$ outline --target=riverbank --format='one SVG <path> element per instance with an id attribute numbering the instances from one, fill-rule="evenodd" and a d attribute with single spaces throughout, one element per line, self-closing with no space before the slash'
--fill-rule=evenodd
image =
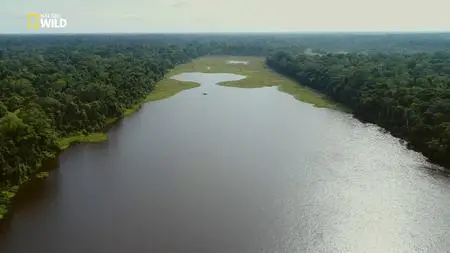
<path id="1" fill-rule="evenodd" d="M 302 86 L 295 82 L 273 71 L 266 66 L 264 57 L 223 56 L 222 56 L 210 56 L 198 58 L 188 63 L 177 66 L 166 74 L 165 77 L 156 84 L 155 89 L 144 98 L 131 107 L 122 112 L 122 118 L 130 116 L 141 108 L 143 104 L 168 98 L 184 90 L 195 88 L 201 85 L 193 82 L 185 82 L 169 79 L 174 75 L 189 72 L 220 73 L 230 73 L 244 75 L 245 79 L 220 83 L 221 86 L 241 88 L 257 88 L 277 86 L 280 91 L 290 94 L 297 100 L 308 103 L 320 108 L 339 108 L 339 106 L 328 99 L 323 95 L 307 87 Z M 90 143 L 108 141 L 108 134 L 104 132 L 95 132 L 86 134 L 78 133 L 62 138 L 56 142 L 60 150 L 68 149 L 71 145 L 79 143 Z M 18 190 L 18 185 L 1 190 L 0 213 L 0 220 L 7 212 L 7 208 Z M 121 118 L 111 118 L 106 121 L 106 127 L 120 121 Z M 236 63 L 229 63 L 233 61 Z M 238 62 L 245 62 L 245 64 Z"/>
<path id="2" fill-rule="evenodd" d="M 14 198 L 19 189 L 19 186 L 10 186 L 12 187 L 8 187 L 1 189 L 0 202 L 0 221 L 3 219 L 8 212 L 9 210 L 8 208 L 10 207 L 12 199 Z"/>
<path id="3" fill-rule="evenodd" d="M 180 66 L 171 71 L 161 80 L 157 83 L 154 90 L 146 96 L 146 97 L 129 108 L 124 110 L 122 113 L 122 118 L 130 116 L 141 108 L 143 104 L 154 101 L 165 99 L 175 95 L 181 91 L 201 86 L 200 84 L 188 82 L 183 82 L 171 79 L 170 77 L 178 73 L 182 70 L 184 65 L 180 65 Z M 60 149 L 64 150 L 68 148 L 73 144 L 80 143 L 87 143 L 100 142 L 108 140 L 108 135 L 103 132 L 96 132 L 94 133 L 84 134 L 80 133 L 60 139 L 57 144 Z M 106 120 L 106 126 L 112 125 L 121 119 L 121 118 L 111 118 Z"/>
<path id="4" fill-rule="evenodd" d="M 296 99 L 303 102 L 308 103 L 320 108 L 330 108 L 335 109 L 340 108 L 338 104 L 329 99 L 324 95 L 315 91 L 308 87 L 300 85 L 296 82 L 273 71 L 266 65 L 264 57 L 236 56 L 208 56 L 195 59 L 189 63 L 181 65 L 174 70 L 171 74 L 180 74 L 186 72 L 222 73 L 232 73 L 246 76 L 247 78 L 240 80 L 220 83 L 221 86 L 241 88 L 257 88 L 277 86 L 280 91 L 290 94 Z"/>
<path id="5" fill-rule="evenodd" d="M 84 134 L 80 133 L 63 138 L 57 141 L 57 146 L 58 146 L 60 150 L 64 150 L 68 148 L 73 144 L 80 143 L 86 143 L 99 142 L 106 141 L 108 138 L 107 134 L 102 132 L 98 132 L 96 133 Z"/>
<path id="6" fill-rule="evenodd" d="M 186 63 L 188 64 L 183 64 L 179 66 L 167 73 L 163 79 L 157 83 L 154 90 L 150 93 L 142 100 L 123 112 L 123 117 L 128 117 L 141 108 L 143 104 L 154 101 L 165 99 L 175 95 L 181 91 L 201 86 L 200 84 L 191 82 L 183 82 L 171 79 L 170 77 L 177 74 L 181 72 L 185 65 L 189 64 L 191 63 Z"/>
<path id="7" fill-rule="evenodd" d="M 123 118 L 130 116 L 141 108 L 143 104 L 150 102 L 168 98 L 184 90 L 199 87 L 201 84 L 187 82 L 183 82 L 169 79 L 172 75 L 176 74 L 182 71 L 184 65 L 182 65 L 167 73 L 164 78 L 157 83 L 154 90 L 143 99 L 135 104 L 135 105 L 127 109 L 122 112 L 122 117 L 112 118 L 106 120 L 106 127 L 107 127 L 119 121 Z M 91 143 L 107 141 L 109 136 L 104 132 L 97 132 L 85 134 L 81 132 L 59 139 L 56 144 L 61 151 L 65 150 L 75 144 L 82 143 Z M 16 195 L 20 188 L 19 184 L 14 186 L 10 186 L 0 189 L 0 220 L 2 220 L 7 214 L 12 201 Z M 45 179 L 48 174 L 45 172 L 38 172 L 35 176 L 22 184 L 26 183 L 34 178 Z"/>

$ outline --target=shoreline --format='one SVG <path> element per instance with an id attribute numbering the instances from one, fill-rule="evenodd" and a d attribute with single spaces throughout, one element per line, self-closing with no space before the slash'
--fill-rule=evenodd
<path id="1" fill-rule="evenodd" d="M 277 86 L 279 91 L 292 95 L 296 100 L 310 104 L 318 108 L 325 108 L 341 110 L 344 108 L 341 105 L 336 103 L 325 95 L 316 91 L 276 72 L 266 65 L 265 61 L 265 57 L 245 56 L 206 56 L 197 58 L 190 62 L 179 66 L 173 74 L 178 74 L 188 72 L 219 73 L 225 73 L 236 74 L 246 76 L 246 78 L 235 81 L 228 81 L 216 84 L 224 87 L 245 88 L 260 88 Z M 228 61 L 241 62 L 247 62 L 246 64 L 232 63 L 228 63 Z"/>
<path id="2" fill-rule="evenodd" d="M 178 68 L 184 65 L 183 63 L 167 73 L 164 78 L 157 82 L 154 90 L 130 108 L 124 110 L 121 117 L 112 118 L 106 119 L 105 125 L 104 127 L 105 131 L 101 131 L 84 134 L 80 132 L 58 139 L 56 144 L 60 151 L 53 155 L 56 159 L 60 153 L 76 144 L 87 143 L 94 143 L 106 141 L 108 140 L 107 128 L 111 126 L 125 118 L 130 116 L 141 109 L 144 104 L 151 102 L 169 98 L 177 94 L 181 91 L 201 86 L 200 84 L 188 82 L 177 81 L 170 78 Z M 48 176 L 48 172 L 40 171 L 41 166 L 37 166 L 36 174 L 32 177 L 18 185 L 7 186 L 7 187 L 0 189 L 0 222 L 10 215 L 11 206 L 13 203 L 14 199 L 19 192 L 22 186 L 34 180 L 44 180 Z"/>
<path id="3" fill-rule="evenodd" d="M 278 90 L 291 95 L 297 100 L 311 104 L 318 108 L 340 109 L 340 105 L 336 104 L 325 96 L 311 89 L 275 72 L 266 65 L 264 57 L 244 56 L 207 56 L 194 59 L 189 62 L 179 65 L 167 72 L 163 78 L 157 82 L 153 91 L 130 107 L 124 110 L 121 117 L 111 118 L 107 119 L 104 127 L 105 131 L 92 132 L 87 134 L 80 132 L 61 138 L 56 142 L 61 152 L 76 144 L 103 142 L 108 140 L 107 128 L 139 111 L 144 104 L 169 98 L 182 91 L 202 86 L 199 83 L 179 81 L 169 78 L 174 75 L 189 72 L 220 73 L 230 73 L 243 75 L 247 78 L 236 81 L 229 81 L 217 84 L 224 87 L 247 88 L 257 88 L 277 86 Z M 1 189 L 0 216 L 0 221 L 8 215 L 10 207 L 14 198 L 19 191 L 21 186 L 35 179 L 45 180 L 48 173 L 43 172 L 38 169 L 35 176 L 31 178 L 19 185 L 11 186 Z M 244 61 L 249 62 L 246 64 L 236 64 L 228 63 L 228 61 Z M 55 153 L 55 158 L 59 155 Z"/>

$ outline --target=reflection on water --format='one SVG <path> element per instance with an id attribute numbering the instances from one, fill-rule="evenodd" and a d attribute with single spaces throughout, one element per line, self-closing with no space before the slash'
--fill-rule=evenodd
<path id="1" fill-rule="evenodd" d="M 243 64 L 247 65 L 248 63 L 248 61 L 240 61 L 230 60 L 226 62 L 229 64 Z"/>
<path id="2" fill-rule="evenodd" d="M 61 155 L 59 169 L 51 173 L 49 180 L 32 191 L 38 193 L 37 201 L 27 200 L 29 194 L 21 198 L 34 204 L 16 210 L 7 232 L 0 235 L 0 252 L 12 253 L 147 252 L 272 252 L 447 252 L 450 248 L 450 185 L 448 177 L 432 169 L 422 155 L 407 149 L 402 143 L 375 126 L 357 121 L 349 114 L 333 110 L 321 109 L 300 102 L 272 87 L 257 89 L 241 89 L 218 86 L 218 82 L 246 78 L 238 75 L 221 74 L 185 73 L 174 77 L 179 80 L 200 82 L 201 87 L 183 92 L 171 98 L 145 105 L 142 110 L 109 131 L 109 142 L 75 146 Z"/>

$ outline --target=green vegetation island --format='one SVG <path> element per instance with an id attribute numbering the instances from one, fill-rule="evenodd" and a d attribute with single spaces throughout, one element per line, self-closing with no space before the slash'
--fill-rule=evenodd
<path id="1" fill-rule="evenodd" d="M 178 35 L 155 34 L 151 35 L 78 35 L 69 36 L 55 35 L 5 35 L 0 38 L 0 219 L 4 216 L 20 186 L 34 178 L 44 178 L 48 175 L 41 170 L 43 162 L 56 158 L 59 153 L 74 143 L 107 141 L 106 127 L 138 110 L 143 103 L 167 98 L 183 90 L 196 87 L 200 84 L 171 80 L 170 76 L 185 72 L 215 72 L 241 74 L 248 78 L 238 81 L 226 82 L 219 85 L 243 88 L 255 88 L 273 86 L 299 100 L 324 108 L 349 108 L 358 119 L 380 125 L 393 134 L 406 140 L 411 148 L 422 152 L 433 161 L 446 166 L 450 165 L 450 49 L 449 34 L 391 35 L 261 35 L 210 35 L 206 34 Z M 226 64 L 229 60 L 249 62 L 247 64 Z"/>

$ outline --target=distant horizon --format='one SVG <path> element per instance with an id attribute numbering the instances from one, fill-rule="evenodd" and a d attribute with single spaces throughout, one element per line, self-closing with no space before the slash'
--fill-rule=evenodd
<path id="1" fill-rule="evenodd" d="M 234 34 L 238 35 L 255 34 L 446 34 L 450 34 L 450 30 L 431 30 L 415 31 L 409 30 L 405 31 L 401 30 L 370 31 L 353 31 L 335 30 L 337 31 L 328 30 L 324 31 L 320 30 L 313 31 L 217 31 L 209 32 L 207 31 L 203 32 L 199 31 L 187 32 L 123 32 L 4 32 L 0 32 L 0 35 L 140 35 L 163 34 L 183 35 L 196 34 L 204 34 L 206 35 L 211 34 L 215 35 L 226 34 Z"/>

